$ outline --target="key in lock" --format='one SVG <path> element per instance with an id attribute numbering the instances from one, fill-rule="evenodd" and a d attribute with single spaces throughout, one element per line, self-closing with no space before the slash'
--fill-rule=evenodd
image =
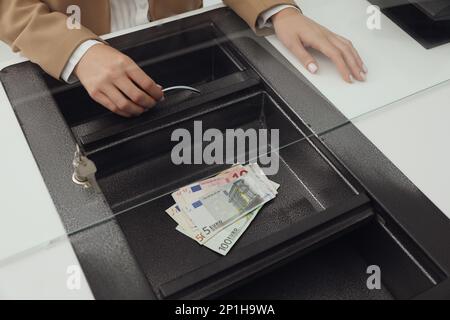
<path id="1" fill-rule="evenodd" d="M 74 171 L 72 178 L 73 182 L 87 189 L 93 188 L 96 192 L 100 192 L 100 189 L 96 180 L 97 167 L 96 167 L 95 163 L 85 156 L 82 153 L 78 145 L 77 144 L 77 149 L 75 155 L 73 163 Z"/>

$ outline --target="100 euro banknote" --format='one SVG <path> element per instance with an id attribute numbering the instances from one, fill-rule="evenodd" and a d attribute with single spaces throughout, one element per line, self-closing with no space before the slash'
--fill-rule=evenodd
<path id="1" fill-rule="evenodd" d="M 247 229 L 251 224 L 258 214 L 261 208 L 259 208 L 248 214 L 226 227 L 220 232 L 210 239 L 205 243 L 203 245 L 213 251 L 222 255 L 227 255 Z M 191 234 L 179 225 L 178 224 L 176 230 L 188 237 L 192 238 Z"/>

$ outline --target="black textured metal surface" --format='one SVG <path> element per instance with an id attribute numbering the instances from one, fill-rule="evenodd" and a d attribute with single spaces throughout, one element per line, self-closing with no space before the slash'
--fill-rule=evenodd
<path id="1" fill-rule="evenodd" d="M 90 190 L 84 190 L 70 181 L 73 173 L 73 168 L 72 164 L 75 150 L 75 144 L 70 131 L 42 77 L 42 72 L 29 63 L 22 63 L 1 72 L 2 81 L 15 112 L 21 124 L 24 133 L 46 183 L 51 186 L 50 191 L 53 200 L 69 233 L 73 232 L 111 216 L 111 212 L 104 198 Z"/>
<path id="2" fill-rule="evenodd" d="M 393 220 L 393 224 L 398 225 L 429 257 L 437 266 L 443 270 L 447 277 L 450 272 L 450 221 L 414 184 L 390 161 L 372 144 L 368 142 L 366 137 L 352 125 L 348 125 L 327 134 L 322 137 L 325 144 L 331 148 L 335 154 L 358 179 L 371 197 L 377 201 Z"/>
<path id="3" fill-rule="evenodd" d="M 73 184 L 71 180 L 73 155 L 75 148 L 75 144 L 68 128 L 42 78 L 42 72 L 36 67 L 30 63 L 23 63 L 9 68 L 0 72 L 0 77 L 32 151 L 49 191 L 68 234 L 88 226 L 101 220 L 111 218 L 112 212 L 103 197 L 90 190 L 85 190 Z M 138 298 L 142 299 L 152 297 L 150 289 L 133 257 L 120 229 L 116 222 L 112 221 L 106 225 L 80 233 L 71 238 L 73 247 L 86 275 L 91 288 L 96 297 L 108 299 L 117 298 Z"/>
<path id="4" fill-rule="evenodd" d="M 91 288 L 96 299 L 105 300 L 152 300 L 156 298 L 152 290 L 136 262 L 135 257 L 123 235 L 120 228 L 115 220 L 112 220 L 89 228 L 83 231 L 70 236 L 70 240 L 80 262 L 84 273 L 89 282 Z"/>

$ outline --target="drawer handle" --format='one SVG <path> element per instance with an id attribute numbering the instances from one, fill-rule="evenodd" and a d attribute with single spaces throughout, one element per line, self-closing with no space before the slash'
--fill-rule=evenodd
<path id="1" fill-rule="evenodd" d="M 172 87 L 166 88 L 162 90 L 165 93 L 169 93 L 167 92 L 183 90 L 194 92 L 198 94 L 202 93 L 200 92 L 201 91 L 192 87 L 186 86 L 176 86 Z"/>

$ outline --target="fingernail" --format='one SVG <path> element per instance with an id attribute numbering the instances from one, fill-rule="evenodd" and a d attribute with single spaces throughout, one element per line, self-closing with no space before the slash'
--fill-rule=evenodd
<path id="1" fill-rule="evenodd" d="M 317 72 L 318 68 L 318 66 L 314 63 L 310 63 L 307 67 L 309 71 L 313 74 L 315 74 Z"/>
<path id="2" fill-rule="evenodd" d="M 362 67 L 364 72 L 365 73 L 367 74 L 368 72 L 368 70 L 365 64 L 364 63 Z"/>
<path id="3" fill-rule="evenodd" d="M 365 80 L 366 82 L 366 74 L 365 73 L 361 71 L 360 74 L 360 75 L 364 82 Z"/>
<path id="4" fill-rule="evenodd" d="M 350 83 L 354 83 L 354 78 L 351 74 L 349 77 L 350 81 Z"/>
<path id="5" fill-rule="evenodd" d="M 158 88 L 163 89 L 163 87 L 162 86 L 158 84 L 157 87 L 160 87 Z"/>

